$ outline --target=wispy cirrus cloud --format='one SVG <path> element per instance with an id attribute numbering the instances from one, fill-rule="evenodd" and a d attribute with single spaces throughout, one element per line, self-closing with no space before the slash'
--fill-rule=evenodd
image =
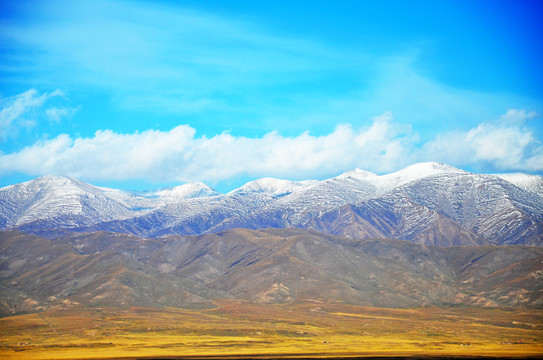
<path id="1" fill-rule="evenodd" d="M 229 130 L 241 134 L 262 134 L 274 130 L 292 135 L 308 130 L 324 135 L 342 123 L 355 123 L 390 110 L 398 122 L 413 125 L 426 140 L 449 125 L 459 121 L 466 128 L 486 119 L 498 116 L 507 107 L 541 109 L 540 101 L 500 94 L 457 88 L 441 83 L 421 64 L 432 47 L 429 42 L 416 39 L 412 42 L 396 41 L 377 47 L 360 42 L 355 45 L 313 37 L 304 32 L 288 33 L 254 17 L 245 17 L 236 13 L 223 13 L 187 7 L 177 3 L 130 1 L 113 2 L 101 0 L 93 1 L 60 0 L 48 3 L 22 1 L 0 24 L 0 41 L 8 51 L 3 54 L 4 67 L 0 65 L 0 81 L 36 82 L 45 89 L 60 88 L 79 93 L 81 98 L 93 103 L 83 107 L 100 129 L 108 128 L 120 113 L 132 119 L 116 129 L 128 132 L 148 130 L 149 119 L 161 117 L 164 130 L 181 123 L 189 123 L 200 132 L 214 135 Z"/>
<path id="2" fill-rule="evenodd" d="M 236 108 L 227 104 L 231 93 L 250 88 L 256 93 L 267 87 L 295 83 L 301 79 L 308 79 L 308 73 L 326 77 L 326 72 L 339 69 L 352 62 L 352 58 L 315 41 L 275 35 L 256 24 L 238 19 L 231 19 L 163 3 L 113 2 L 99 0 L 91 2 L 59 0 L 48 4 L 33 3 L 32 7 L 19 9 L 21 18 L 28 19 L 23 24 L 8 18 L 0 28 L 0 38 L 12 51 L 4 56 L 9 65 L 9 76 L 24 74 L 48 74 L 38 79 L 49 86 L 97 88 L 110 93 L 119 106 L 131 109 L 179 114 L 190 113 L 200 109 L 202 102 L 208 108 Z"/>
<path id="3" fill-rule="evenodd" d="M 35 126 L 37 121 L 41 118 L 44 111 L 49 119 L 58 122 L 63 118 L 73 115 L 76 110 L 75 108 L 59 107 L 54 106 L 44 109 L 46 105 L 51 99 L 65 96 L 63 92 L 58 89 L 52 92 L 40 94 L 36 89 L 31 89 L 23 93 L 13 96 L 5 98 L 0 98 L 0 105 L 2 108 L 0 111 L 0 140 L 10 136 L 16 136 L 20 128 L 29 128 Z"/>
<path id="4" fill-rule="evenodd" d="M 49 120 L 55 123 L 60 123 L 63 119 L 70 118 L 75 115 L 75 114 L 80 108 L 80 106 L 74 107 L 60 107 L 54 106 L 45 110 L 46 115 Z"/>
<path id="5" fill-rule="evenodd" d="M 468 131 L 442 134 L 420 146 L 418 134 L 410 127 L 396 123 L 389 112 L 374 118 L 369 126 L 356 128 L 351 125 L 340 125 L 327 135 L 315 136 L 305 132 L 291 138 L 272 131 L 261 137 L 251 138 L 224 133 L 211 137 L 197 136 L 195 129 L 187 125 L 180 125 L 168 131 L 149 130 L 130 134 L 117 133 L 109 130 L 97 131 L 93 137 L 83 138 L 73 138 L 65 134 L 27 147 L 18 152 L 0 156 L 0 175 L 16 172 L 32 175 L 61 174 L 92 180 L 127 180 L 140 179 L 152 182 L 179 181 L 204 181 L 215 182 L 243 175 L 254 177 L 272 176 L 295 179 L 333 175 L 343 171 L 357 167 L 380 173 L 393 171 L 417 161 L 443 161 L 459 167 L 487 168 L 489 163 L 494 169 L 511 169 L 537 171 L 543 170 L 543 147 L 528 127 L 507 125 L 500 121 L 495 124 L 482 123 Z M 516 112 L 505 116 L 529 117 L 533 114 L 529 112 Z"/>

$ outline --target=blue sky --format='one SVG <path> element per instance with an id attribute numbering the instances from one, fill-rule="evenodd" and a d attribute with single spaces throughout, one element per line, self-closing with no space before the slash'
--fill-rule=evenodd
<path id="1" fill-rule="evenodd" d="M 200 180 L 225 192 L 248 180 L 267 176 L 291 179 L 326 178 L 357 167 L 378 173 L 395 171 L 417 161 L 439 161 L 471 171 L 543 173 L 543 78 L 542 1 L 153 1 L 2 1 L 0 12 L 0 187 L 47 174 L 74 176 L 97 185 L 136 189 L 153 188 Z"/>

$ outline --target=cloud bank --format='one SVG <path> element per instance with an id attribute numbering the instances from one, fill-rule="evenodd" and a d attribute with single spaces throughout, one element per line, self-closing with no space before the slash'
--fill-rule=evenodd
<path id="1" fill-rule="evenodd" d="M 484 122 L 467 131 L 454 131 L 438 135 L 435 139 L 426 143 L 420 151 L 425 156 L 438 157 L 444 161 L 453 164 L 464 164 L 475 167 L 490 167 L 499 170 L 509 171 L 514 170 L 537 172 L 543 170 L 543 145 L 531 128 L 525 125 L 526 121 L 537 117 L 536 112 L 512 109 L 495 122 Z"/>
<path id="2" fill-rule="evenodd" d="M 144 180 L 154 182 L 177 181 L 181 182 L 200 181 L 217 182 L 240 176 L 258 177 L 269 176 L 294 179 L 301 178 L 319 178 L 355 168 L 361 168 L 379 173 L 393 171 L 415 162 L 424 161 L 441 161 L 458 167 L 480 169 L 490 168 L 508 171 L 543 171 L 543 145 L 525 121 L 536 118 L 536 113 L 521 110 L 512 110 L 494 122 L 484 122 L 466 131 L 456 131 L 440 134 L 431 140 L 421 144 L 417 133 L 411 127 L 395 123 L 391 112 L 374 117 L 367 126 L 357 127 L 347 124 L 339 125 L 330 133 L 318 137 L 306 132 L 293 136 L 284 136 L 277 132 L 270 132 L 261 137 L 232 136 L 228 131 L 212 137 L 198 136 L 195 129 L 188 125 L 180 125 L 168 131 L 150 130 L 126 134 L 107 130 L 99 130 L 91 137 L 72 137 L 66 134 L 28 146 L 16 152 L 0 155 L 0 176 L 13 173 L 21 173 L 29 175 L 61 174 L 91 180 Z"/>

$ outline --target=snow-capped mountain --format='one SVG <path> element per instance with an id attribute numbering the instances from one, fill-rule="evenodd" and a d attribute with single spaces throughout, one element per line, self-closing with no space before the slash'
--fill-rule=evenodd
<path id="1" fill-rule="evenodd" d="M 379 193 L 384 193 L 392 190 L 398 187 L 426 178 L 438 176 L 444 174 L 449 174 L 453 176 L 457 175 L 466 174 L 467 172 L 451 166 L 442 163 L 432 162 L 426 162 L 422 163 L 414 164 L 396 172 L 368 179 L 374 183 Z"/>
<path id="2" fill-rule="evenodd" d="M 265 193 L 277 197 L 286 195 L 318 182 L 317 180 L 297 181 L 293 181 L 270 178 L 264 178 L 249 182 L 239 188 L 232 191 L 231 193 Z"/>
<path id="3" fill-rule="evenodd" d="M 255 229 L 269 227 L 292 227 L 307 228 L 338 235 L 345 235 L 357 238 L 399 238 L 432 245 L 472 245 L 480 243 L 513 244 L 525 243 L 541 245 L 543 237 L 543 202 L 532 194 L 496 176 L 473 174 L 441 163 L 420 163 L 408 167 L 397 172 L 380 176 L 360 170 L 351 171 L 334 178 L 319 182 L 283 197 L 248 216 L 230 218 L 215 227 L 211 231 L 240 227 Z"/>
<path id="4" fill-rule="evenodd" d="M 515 185 L 520 188 L 538 195 L 543 196 L 543 176 L 526 174 L 520 173 L 513 173 L 509 174 L 497 174 L 495 175 Z"/>
<path id="5" fill-rule="evenodd" d="M 539 197 L 495 176 L 451 172 L 432 175 L 394 188 L 378 196 L 332 210 L 322 216 L 312 220 L 310 224 L 304 226 L 329 233 L 354 237 L 381 237 L 405 239 L 425 244 L 440 245 L 465 245 L 485 243 L 502 244 L 524 244 L 541 245 L 543 237 L 543 203 Z"/>
<path id="6" fill-rule="evenodd" d="M 14 227 L 35 222 L 41 222 L 48 227 L 53 227 L 57 226 L 71 228 L 86 225 L 129 214 L 135 208 L 144 208 L 150 205 L 147 199 L 132 196 L 127 193 L 118 190 L 96 187 L 73 178 L 54 176 L 46 176 L 27 182 L 9 186 L 0 189 L 0 223 L 5 227 Z"/>
<path id="7" fill-rule="evenodd" d="M 144 197 L 157 198 L 166 204 L 186 199 L 202 197 L 208 197 L 220 195 L 220 193 L 201 182 L 196 182 L 158 190 L 135 193 Z"/>
<path id="8" fill-rule="evenodd" d="M 0 189 L 0 227 L 5 228 L 14 228 L 18 227 L 29 228 L 76 228 L 113 220 L 131 218 L 155 210 L 160 207 L 183 200 L 200 196 L 215 196 L 217 192 L 202 183 L 187 184 L 172 188 L 139 194 L 115 189 L 94 186 L 70 177 L 54 176 L 45 176 L 24 183 L 12 185 Z"/>
<path id="9" fill-rule="evenodd" d="M 19 229 L 32 232 L 41 232 L 46 229 L 69 229 L 73 231 L 107 230 L 151 237 L 174 233 L 185 235 L 206 233 L 235 228 L 263 229 L 268 227 L 285 228 L 293 227 L 310 229 L 355 238 L 398 238 L 429 245 L 520 244 L 543 245 L 543 177 L 525 174 L 503 175 L 484 175 L 471 173 L 440 163 L 419 163 L 390 174 L 380 175 L 357 169 L 326 180 L 293 181 L 267 178 L 252 181 L 227 194 L 221 194 L 202 183 L 194 183 L 161 190 L 138 193 L 96 187 L 74 179 L 62 177 L 45 177 L 0 189 L 0 228 L 5 229 Z"/>

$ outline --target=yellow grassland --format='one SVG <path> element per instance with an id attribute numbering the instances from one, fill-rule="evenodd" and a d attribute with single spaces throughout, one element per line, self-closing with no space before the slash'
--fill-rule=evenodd
<path id="1" fill-rule="evenodd" d="M 83 308 L 75 306 L 51 309 L 40 313 L 0 318 L 0 358 L 17 359 L 53 359 L 118 358 L 251 355 L 264 357 L 277 355 L 322 357 L 333 356 L 381 356 L 424 355 L 543 357 L 543 310 L 451 308 L 384 309 L 324 303 L 314 301 L 291 305 L 264 305 L 231 300 L 217 301 L 217 308 L 204 310 L 133 308 Z"/>

